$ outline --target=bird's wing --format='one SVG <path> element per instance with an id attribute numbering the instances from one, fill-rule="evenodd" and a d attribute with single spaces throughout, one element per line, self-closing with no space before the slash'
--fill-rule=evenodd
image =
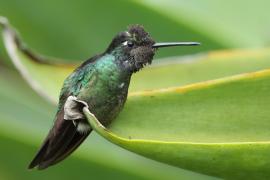
<path id="1" fill-rule="evenodd" d="M 92 130 L 87 120 L 83 118 L 72 120 L 64 118 L 65 114 L 65 104 L 69 96 L 76 96 L 79 92 L 83 84 L 83 83 L 87 83 L 84 76 L 87 76 L 91 80 L 91 71 L 84 71 L 79 69 L 70 75 L 65 81 L 62 89 L 60 95 L 58 110 L 54 124 L 53 128 L 50 131 L 42 145 L 40 149 L 30 164 L 28 168 L 30 169 L 36 167 L 39 169 L 44 169 L 59 162 L 64 159 L 68 156 L 85 140 Z M 80 131 L 77 130 L 80 128 Z M 85 128 L 82 130 L 81 128 Z"/>

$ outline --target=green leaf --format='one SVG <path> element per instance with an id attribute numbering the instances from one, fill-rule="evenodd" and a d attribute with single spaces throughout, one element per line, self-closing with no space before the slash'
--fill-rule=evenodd
<path id="1" fill-rule="evenodd" d="M 262 47 L 269 46 L 270 39 L 269 32 L 270 21 L 269 20 L 268 8 L 270 2 L 266 0 L 250 1 L 248 3 L 244 0 L 230 1 L 218 1 L 206 0 L 202 1 L 192 0 L 187 1 L 183 0 L 159 1 L 151 0 L 137 0 L 141 4 L 147 6 L 152 9 L 156 9 L 160 13 L 169 17 L 177 22 L 181 23 L 190 28 L 195 30 L 199 30 L 201 34 L 209 38 L 211 38 L 224 45 L 230 47 L 244 47 L 248 48 L 253 47 Z"/>
<path id="2" fill-rule="evenodd" d="M 124 31 L 129 24 L 142 24 L 151 34 L 157 41 L 196 41 L 203 42 L 204 46 L 193 48 L 186 47 L 181 49 L 177 48 L 167 49 L 159 52 L 157 56 L 162 56 L 175 55 L 191 53 L 225 47 L 211 38 L 201 34 L 201 29 L 199 26 L 195 31 L 186 25 L 158 12 L 153 8 L 140 4 L 135 1 L 116 0 L 112 1 L 103 0 L 93 1 L 78 0 L 76 1 L 50 0 L 39 2 L 33 0 L 15 1 L 0 0 L 1 7 L 0 8 L 1 15 L 8 17 L 13 24 L 18 28 L 25 41 L 32 47 L 39 52 L 56 57 L 62 57 L 66 59 L 85 60 L 90 57 L 105 50 L 112 39 L 119 31 Z"/>
<path id="3" fill-rule="evenodd" d="M 63 165 L 56 168 L 49 168 L 46 172 L 34 171 L 28 171 L 26 168 L 26 163 L 29 162 L 29 158 L 33 156 L 33 149 L 36 149 L 38 147 L 31 145 L 27 144 L 21 140 L 15 140 L 9 137 L 4 136 L 1 134 L 0 138 L 1 142 L 1 146 L 0 153 L 2 154 L 0 157 L 1 162 L 0 163 L 0 178 L 12 180 L 21 179 L 34 180 L 38 179 L 42 180 L 59 178 L 60 179 L 78 179 L 78 177 L 84 179 L 109 179 L 112 177 L 119 179 L 131 179 L 136 180 L 145 178 L 137 174 L 126 172 L 120 170 L 115 167 L 108 167 L 108 165 L 101 164 L 85 158 L 72 157 Z"/>
<path id="4" fill-rule="evenodd" d="M 216 179 L 211 177 L 172 167 L 149 160 L 119 148 L 99 137 L 94 132 L 72 156 L 64 161 L 60 164 L 45 171 L 41 172 L 32 171 L 30 172 L 26 170 L 28 163 L 33 157 L 42 141 L 51 127 L 56 107 L 49 104 L 42 99 L 33 91 L 28 86 L 17 72 L 3 65 L 0 65 L 0 134 L 1 145 L 0 154 L 8 154 L 8 156 L 0 156 L 0 179 L 45 179 L 49 177 L 57 177 L 61 179 L 71 179 L 77 176 L 82 178 L 90 177 L 96 179 L 109 179 L 106 177 L 114 177 L 118 179 L 210 179 Z M 41 66 L 34 66 L 36 74 L 31 74 L 34 80 L 38 75 L 38 71 L 42 72 L 40 68 L 51 68 L 51 66 L 33 62 Z M 52 82 L 60 76 L 56 75 L 51 80 Z M 43 87 L 47 90 L 46 86 L 49 85 L 44 81 Z M 28 58 L 24 53 L 26 51 L 17 51 Z M 45 80 L 49 74 L 44 73 Z M 29 64 L 34 63 L 27 59 Z M 26 70 L 33 66 L 27 66 Z M 100 174 L 101 170 L 103 174 Z"/>
<path id="5" fill-rule="evenodd" d="M 177 58 L 158 63 L 153 67 L 140 72 L 132 79 L 131 92 L 124 110 L 108 129 L 120 136 L 107 134 L 106 137 L 115 143 L 134 152 L 159 161 L 205 174 L 226 178 L 256 178 L 261 179 L 270 177 L 268 170 L 269 132 L 268 114 L 269 106 L 269 70 L 262 70 L 270 66 L 269 58 L 270 54 L 268 49 L 246 50 L 214 52 L 186 60 L 182 58 L 182 62 Z M 37 91 L 42 94 L 40 91 L 46 89 L 47 96 L 53 100 L 57 89 L 61 87 L 59 83 L 70 70 L 61 66 L 52 66 L 41 62 L 33 61 L 32 57 L 25 53 L 25 47 L 21 46 L 13 30 L 5 23 L 4 28 L 4 37 L 10 57 L 16 63 L 16 57 L 23 67 L 17 66 L 18 70 L 25 76 L 23 70 L 29 73 L 28 82 L 37 83 L 40 87 Z M 56 72 L 50 82 L 46 79 L 52 72 Z M 154 89 L 152 88 L 164 88 L 140 92 L 134 92 L 134 90 Z M 186 85 L 181 87 L 165 88 L 178 85 Z M 62 73 L 57 74 L 57 69 L 63 69 Z M 44 58 L 45 62 L 52 62 Z"/>
<path id="6" fill-rule="evenodd" d="M 237 50 L 212 52 L 190 56 L 182 57 L 173 57 L 154 61 L 153 65 L 134 75 L 130 87 L 130 92 L 164 88 L 175 86 L 186 85 L 192 83 L 214 79 L 242 73 L 256 71 L 264 68 L 270 65 L 269 58 L 270 57 L 269 48 L 263 49 Z M 43 56 L 33 52 L 22 42 L 13 28 L 8 23 L 2 20 L 3 30 L 3 37 L 8 54 L 18 70 L 31 86 L 34 89 L 42 96 L 54 103 L 58 102 L 58 95 L 64 79 L 77 65 L 62 65 L 58 63 L 64 61 L 62 60 Z M 53 63 L 56 66 L 52 66 Z"/>
<path id="7" fill-rule="evenodd" d="M 176 179 L 208 179 L 210 177 L 178 169 L 146 159 L 117 147 L 110 143 L 108 143 L 102 138 L 100 138 L 93 132 L 80 148 L 68 158 L 60 164 L 50 168 L 45 171 L 28 171 L 27 166 L 35 154 L 51 127 L 56 107 L 49 104 L 40 97 L 25 83 L 18 73 L 3 66 L 0 66 L 0 137 L 1 144 L 0 147 L 0 173 L 0 179 L 7 179 L 2 176 L 13 177 L 8 179 L 46 179 L 49 177 L 54 177 L 71 179 L 77 175 L 83 178 L 90 177 L 94 179 L 108 179 L 109 176 L 121 179 Z"/>
<path id="8" fill-rule="evenodd" d="M 109 128 L 113 134 L 103 127 L 87 108 L 84 108 L 84 112 L 93 128 L 101 135 L 112 142 L 124 148 L 147 157 L 179 167 L 214 176 L 230 179 L 267 179 L 270 177 L 269 168 L 269 157 L 270 145 L 269 138 L 270 134 L 269 129 L 270 125 L 269 116 L 270 100 L 269 96 L 270 88 L 270 69 L 253 73 L 240 75 L 233 77 L 195 84 L 190 86 L 160 90 L 149 92 L 142 92 L 130 97 L 123 111 L 118 119 L 114 121 Z M 120 137 L 114 134 L 113 133 L 118 133 Z"/>
<path id="9" fill-rule="evenodd" d="M 36 54 L 27 48 L 25 44 L 21 41 L 16 32 L 9 24 L 7 19 L 3 17 L 0 17 L 0 23 L 3 27 L 3 36 L 4 44 L 7 50 L 7 52 L 16 68 L 18 69 L 26 81 L 30 84 L 32 88 L 36 90 L 39 94 L 52 102 L 56 103 L 58 98 L 58 93 L 64 79 L 74 68 L 74 65 L 62 65 L 55 63 L 60 60 L 44 57 Z M 50 65 L 51 64 L 47 62 L 54 62 L 54 66 Z"/>

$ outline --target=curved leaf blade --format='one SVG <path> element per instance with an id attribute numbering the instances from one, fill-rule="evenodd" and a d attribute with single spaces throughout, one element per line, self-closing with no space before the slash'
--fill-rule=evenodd
<path id="1" fill-rule="evenodd" d="M 154 162 L 121 149 L 114 145 L 99 137 L 94 133 L 86 140 L 80 148 L 67 159 L 60 164 L 42 172 L 36 171 L 29 172 L 27 169 L 28 164 L 51 127 L 56 107 L 45 101 L 39 96 L 25 83 L 20 75 L 16 71 L 0 65 L 0 136 L 1 142 L 0 147 L 0 170 L 6 170 L 7 175 L 14 175 L 14 179 L 19 176 L 23 179 L 41 179 L 53 176 L 63 178 L 68 177 L 63 173 L 66 171 L 73 173 L 69 177 L 75 177 L 75 175 L 81 173 L 81 177 L 89 177 L 89 172 L 94 172 L 91 175 L 92 178 L 102 179 L 108 176 L 116 176 L 120 179 L 129 179 L 133 177 L 136 179 L 176 179 L 215 179 L 204 175 L 171 167 L 164 164 Z M 82 169 L 90 168 L 95 165 L 94 169 L 87 171 L 82 171 Z M 101 171 L 106 175 L 97 175 Z M 17 156 L 9 157 L 13 154 L 17 154 Z M 72 167 L 76 172 L 71 171 Z M 82 162 L 82 167 L 78 166 Z M 0 177 L 3 177 L 1 173 Z"/>
<path id="2" fill-rule="evenodd" d="M 196 84 L 190 86 L 177 88 L 138 93 L 138 94 L 130 97 L 128 104 L 117 120 L 113 122 L 110 128 L 111 132 L 103 127 L 85 107 L 84 112 L 92 126 L 98 133 L 110 141 L 124 148 L 147 157 L 179 167 L 214 176 L 231 179 L 241 179 L 245 178 L 256 179 L 266 179 L 270 177 L 269 168 L 269 153 L 270 149 L 269 136 L 270 136 L 269 129 L 270 125 L 269 116 L 270 101 L 269 96 L 270 70 L 264 70 L 259 72 L 241 75 L 229 78 Z M 189 106 L 190 96 L 194 99 L 199 98 L 204 102 L 195 101 L 200 105 L 195 105 L 191 102 L 193 109 L 188 111 L 185 109 L 180 109 L 178 104 L 184 104 L 180 107 Z M 221 101 L 228 99 L 228 95 L 232 97 L 229 101 L 222 104 L 217 99 L 221 97 L 225 97 Z M 237 95 L 242 94 L 237 100 L 231 100 L 234 98 L 233 94 Z M 238 88 L 243 87 L 247 88 L 240 93 Z M 235 107 L 241 107 L 241 110 L 233 110 Z M 159 100 L 162 105 L 155 106 Z M 256 92 L 253 97 L 249 94 Z M 120 137 L 114 134 L 112 133 L 118 133 Z M 210 114 L 212 110 L 215 114 Z M 190 115 L 182 116 L 186 113 Z M 243 114 L 234 114 L 239 112 Z M 146 117 L 145 114 L 151 114 Z M 149 103 L 153 100 L 153 104 Z"/>
<path id="3" fill-rule="evenodd" d="M 210 38 L 206 37 L 199 31 L 188 28 L 185 24 L 176 22 L 173 18 L 168 18 L 168 16 L 156 11 L 154 8 L 145 6 L 132 1 L 125 1 L 121 0 L 109 1 L 104 0 L 96 1 L 91 1 L 79 0 L 75 2 L 69 1 L 67 2 L 50 0 L 38 3 L 34 0 L 29 0 L 26 2 L 0 0 L 1 8 L 1 15 L 8 17 L 16 27 L 18 27 L 25 41 L 39 52 L 57 57 L 61 57 L 70 58 L 74 60 L 85 60 L 89 57 L 104 50 L 114 35 L 118 32 L 124 29 L 130 24 L 138 23 L 144 25 L 156 40 L 165 41 L 171 41 L 176 40 L 181 41 L 196 40 L 200 42 L 204 42 L 204 45 L 196 48 L 184 48 L 180 50 L 177 48 L 168 49 L 160 52 L 158 55 L 164 57 L 171 55 L 188 54 L 205 50 L 222 48 L 223 46 Z"/>
<path id="4" fill-rule="evenodd" d="M 2 88 L 0 88 L 0 118 L 1 130 L 0 137 L 2 135 L 31 146 L 39 144 L 46 134 L 51 125 L 51 118 L 53 117 L 54 107 L 44 102 L 39 98 L 25 85 L 20 77 L 9 69 L 4 66 L 0 66 L 1 77 L 0 82 Z M 216 179 L 212 177 L 208 177 L 203 175 L 174 168 L 158 163 L 153 162 L 146 159 L 135 156 L 129 152 L 120 150 L 112 145 L 105 142 L 94 134 L 89 141 L 84 143 L 84 147 L 79 149 L 73 156 L 83 159 L 75 162 L 80 163 L 97 163 L 96 169 L 99 169 L 104 166 L 104 172 L 108 171 L 108 175 L 112 174 L 114 175 L 121 174 L 122 171 L 127 173 L 117 176 L 120 178 L 132 177 L 142 179 L 162 179 L 170 177 L 172 179 L 186 178 L 193 179 Z M 56 68 L 63 68 L 65 72 L 67 66 L 61 67 L 57 64 L 57 66 L 48 66 L 55 60 L 51 58 L 46 58 L 47 62 L 33 61 L 29 57 L 21 47 L 14 41 L 14 47 L 18 49 L 18 54 L 24 56 L 28 62 L 22 61 L 25 68 L 34 68 L 28 72 L 35 81 L 36 82 L 47 91 L 49 85 L 54 86 L 45 82 L 41 83 L 37 81 L 36 76 L 43 68 L 45 69 L 42 73 L 43 78 L 48 78 L 51 72 L 54 78 L 48 79 L 53 81 L 57 78 L 59 78 L 58 74 L 53 72 L 59 70 Z M 34 176 L 39 177 L 34 175 L 24 174 L 21 169 L 22 167 L 13 166 L 12 172 L 20 174 L 22 178 L 25 177 L 30 178 Z M 23 168 L 27 166 L 27 162 L 31 159 L 36 148 L 31 150 L 31 156 L 29 156 L 27 161 L 20 159 L 19 164 L 23 164 Z M 62 171 L 61 166 L 65 170 L 65 165 L 54 167 L 54 168 L 58 173 Z M 117 172 L 111 173 L 109 172 L 111 168 L 116 168 Z M 66 160 L 63 164 L 68 164 L 68 161 L 75 163 L 71 160 Z M 51 174 L 43 171 L 43 175 L 47 174 L 49 176 Z M 87 170 L 82 175 L 87 177 Z M 57 70 L 47 70 L 46 68 L 53 69 Z M 110 154 L 107 153 L 110 148 Z M 96 177 L 105 177 L 96 175 Z M 66 177 L 61 175 L 58 177 Z M 58 100 L 55 98 L 54 102 Z M 6 166 L 8 169 L 10 166 Z"/>
<path id="5" fill-rule="evenodd" d="M 230 1 L 223 1 L 221 2 L 208 0 L 199 2 L 195 0 L 186 1 L 182 0 L 159 1 L 151 0 L 138 0 L 137 2 L 143 5 L 156 10 L 162 14 L 167 16 L 176 21 L 184 24 L 192 29 L 199 31 L 207 37 L 211 38 L 228 47 L 244 47 L 248 48 L 255 47 L 264 47 L 269 45 L 269 41 L 270 39 L 268 31 L 270 23 L 269 18 L 269 14 L 267 14 L 267 7 L 270 5 L 268 0 L 251 1 L 247 3 L 243 0 L 239 0 L 235 1 L 232 7 Z M 248 21 L 243 21 L 243 19 L 248 19 Z M 244 4 L 246 8 L 242 8 Z"/>
<path id="6" fill-rule="evenodd" d="M 61 87 L 62 83 L 64 79 L 75 67 L 71 65 L 61 65 L 54 63 L 53 65 L 49 62 L 54 62 L 59 60 L 43 57 L 39 55 L 35 54 L 25 46 L 18 36 L 16 32 L 9 24 L 7 19 L 1 16 L 0 23 L 3 27 L 3 37 L 5 46 L 9 56 L 15 66 L 19 71 L 24 78 L 34 90 L 38 93 L 43 97 L 56 104 L 58 97 L 58 92 Z M 46 59 L 46 61 L 42 60 Z"/>
<path id="7" fill-rule="evenodd" d="M 234 82 L 221 83 L 217 88 L 205 86 L 201 90 L 198 85 L 192 90 L 193 85 L 181 89 L 189 89 L 188 91 L 172 92 L 170 91 L 179 89 L 164 90 L 144 93 L 137 93 L 131 94 L 124 110 L 110 128 L 116 133 L 128 138 L 153 139 L 156 141 L 147 141 L 145 148 L 142 144 L 137 147 L 129 146 L 127 141 L 126 148 L 151 158 L 189 169 L 208 174 L 229 178 L 237 178 L 244 177 L 241 172 L 245 172 L 250 177 L 256 176 L 262 178 L 269 176 L 264 170 L 267 160 L 264 155 L 268 148 L 264 153 L 263 149 L 268 142 L 269 135 L 267 130 L 269 126 L 267 122 L 269 103 L 267 94 L 269 90 L 268 74 L 261 73 L 266 76 L 257 76 L 253 79 L 244 80 L 240 78 L 246 75 L 238 75 Z M 269 67 L 269 53 L 267 48 L 263 50 L 255 50 L 251 57 L 242 51 L 234 58 L 229 55 L 224 57 L 222 53 L 212 59 L 214 61 L 209 61 L 209 55 L 204 56 L 206 62 L 198 61 L 190 64 L 192 71 L 204 67 L 207 71 L 206 67 L 216 64 L 203 78 L 201 73 L 188 80 L 187 77 L 181 79 L 174 78 L 181 74 L 177 71 L 182 67 L 177 65 L 173 61 L 172 66 L 178 66 L 171 74 L 175 80 L 167 84 L 163 79 L 161 85 L 154 84 L 146 87 L 145 75 L 138 79 L 134 82 L 142 85 L 137 89 L 159 88 L 187 84 L 236 74 L 246 72 L 251 72 Z M 189 161 L 180 160 L 176 162 L 169 156 L 165 155 L 174 149 L 174 146 L 169 146 L 164 148 L 165 153 L 164 156 L 158 156 L 158 153 L 150 153 L 152 147 L 157 149 L 161 142 L 163 144 L 173 140 L 181 144 L 180 151 L 183 144 L 188 145 L 188 150 L 183 150 Z M 220 152 L 222 148 L 217 148 L 222 144 L 228 144 L 229 149 L 224 148 L 226 153 L 222 154 L 218 153 L 216 157 L 208 153 L 204 160 L 200 161 L 201 157 L 194 156 L 194 162 L 189 152 L 195 153 L 197 149 L 204 153 L 203 149 L 208 152 L 214 145 L 212 153 Z M 263 162 L 256 167 L 247 163 L 243 163 L 243 158 L 237 154 L 237 152 L 232 147 L 239 149 L 243 145 L 243 149 L 245 156 L 252 155 L 251 161 L 255 160 Z M 158 76 L 147 76 L 157 80 L 160 75 L 171 70 L 168 66 L 158 66 L 160 67 L 148 68 L 149 72 L 156 68 Z M 30 72 L 32 62 L 28 55 L 23 66 Z M 39 85 L 55 88 L 58 83 L 51 85 L 45 81 Z M 240 106 L 242 114 L 232 111 L 235 109 L 230 105 Z M 262 154 L 254 154 L 249 151 L 249 145 Z M 231 123 L 227 123 L 228 115 L 231 111 L 233 116 Z M 213 168 L 214 162 L 209 159 L 217 159 L 219 167 Z M 224 65 L 235 67 L 228 72 L 224 69 Z M 230 101 L 231 94 L 235 97 L 239 95 L 238 101 Z M 221 106 L 224 101 L 218 101 L 218 97 L 227 101 L 227 106 Z M 207 167 L 200 167 L 203 161 L 212 168 L 212 170 Z M 39 68 L 52 67 L 40 63 L 41 66 L 36 69 L 38 73 Z M 170 131 L 164 131 L 159 127 L 171 127 Z M 43 73 L 42 79 L 54 71 Z M 228 156 L 233 158 L 225 161 L 222 157 Z M 226 167 L 226 163 L 233 163 L 235 166 Z M 203 101 L 198 103 L 197 97 L 202 98 Z M 253 131 L 241 131 L 237 134 L 237 130 L 251 130 Z M 9 41 L 14 42 L 14 34 Z M 157 141 L 158 146 L 150 144 Z M 239 173 L 232 169 L 232 167 L 239 170 Z M 250 73 L 249 76 L 260 73 Z M 145 114 L 152 114 L 146 118 Z M 253 173 L 252 169 L 259 169 Z M 22 52 L 15 46 L 18 50 L 18 54 Z M 194 144 L 203 146 L 190 146 Z M 201 122 L 197 117 L 202 117 Z M 161 121 L 163 117 L 167 121 Z M 172 153 L 175 157 L 178 153 Z M 35 75 L 30 78 L 36 79 Z M 207 107 L 213 108 L 208 111 Z M 54 94 L 55 89 L 50 92 Z M 257 93 L 258 86 L 260 93 Z M 267 141 L 265 144 L 260 141 Z M 35 74 L 31 71 L 30 75 Z M 256 143 L 250 143 L 251 140 Z M 54 78 L 58 78 L 57 74 Z M 225 98 L 221 98 L 225 94 Z M 253 106 L 250 102 L 254 102 Z"/>
<path id="8" fill-rule="evenodd" d="M 146 68 L 142 71 L 133 75 L 129 91 L 132 92 L 144 90 L 157 89 L 183 85 L 229 76 L 241 73 L 257 71 L 265 68 L 265 67 L 270 66 L 269 58 L 270 54 L 269 48 L 254 50 L 244 50 L 224 51 L 210 52 L 210 53 L 184 57 L 173 57 L 162 60 L 154 61 L 153 66 Z M 42 96 L 55 104 L 58 100 L 58 95 L 63 81 L 76 66 L 71 64 L 58 64 L 61 60 L 40 55 L 33 52 L 21 41 L 13 27 L 8 24 L 7 20 L 3 19 L 0 22 L 3 27 L 3 37 L 7 51 L 12 61 L 17 69 L 27 81 L 33 89 Z"/>

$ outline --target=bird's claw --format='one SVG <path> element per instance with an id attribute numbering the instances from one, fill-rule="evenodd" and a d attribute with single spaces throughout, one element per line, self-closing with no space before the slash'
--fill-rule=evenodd
<path id="1" fill-rule="evenodd" d="M 83 108 L 86 107 L 88 108 L 88 104 L 85 102 L 80 100 L 79 101 L 77 97 L 73 96 L 69 96 L 66 101 L 64 107 L 64 119 L 67 120 L 73 120 L 84 119 L 85 117 L 82 111 Z"/>

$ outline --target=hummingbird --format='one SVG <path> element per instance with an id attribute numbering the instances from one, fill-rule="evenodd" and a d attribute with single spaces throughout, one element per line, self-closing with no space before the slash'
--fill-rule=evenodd
<path id="1" fill-rule="evenodd" d="M 131 77 L 133 73 L 136 73 L 148 64 L 151 64 L 153 58 L 158 48 L 177 46 L 188 46 L 199 45 L 199 42 L 166 42 L 156 43 L 141 25 L 130 25 L 128 30 L 118 33 L 113 39 L 108 47 L 104 52 L 89 59 L 84 62 L 69 75 L 65 80 L 60 93 L 58 106 L 54 121 L 54 124 L 41 146 L 36 155 L 28 167 L 29 169 L 36 168 L 40 170 L 56 164 L 63 160 L 79 147 L 82 142 L 88 137 L 92 130 L 90 125 L 82 112 L 82 107 L 87 106 L 91 113 L 93 113 L 101 123 L 105 126 L 109 125 L 121 111 L 126 101 Z"/>

